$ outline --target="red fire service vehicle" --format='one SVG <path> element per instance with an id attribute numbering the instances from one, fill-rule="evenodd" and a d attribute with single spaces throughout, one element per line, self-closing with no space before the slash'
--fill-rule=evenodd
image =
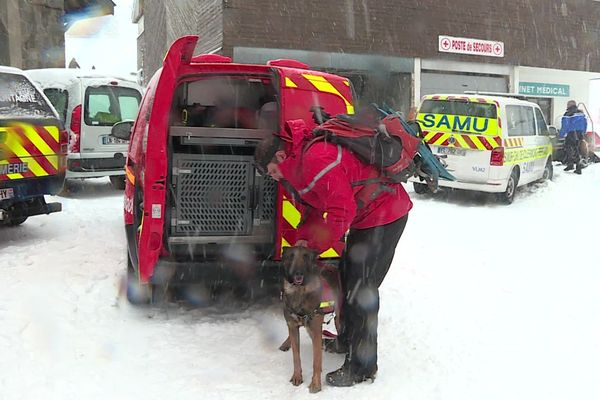
<path id="1" fill-rule="evenodd" d="M 135 122 L 122 122 L 115 125 L 112 135 L 130 140 L 126 165 L 125 222 L 128 245 L 128 299 L 133 302 L 148 301 L 148 293 L 169 281 L 247 280 L 278 276 L 277 269 L 283 247 L 295 243 L 295 233 L 301 218 L 301 207 L 293 202 L 284 189 L 267 176 L 260 175 L 252 162 L 257 142 L 267 136 L 283 130 L 285 120 L 302 119 L 313 128 L 312 107 L 321 106 L 331 115 L 354 112 L 351 84 L 347 78 L 311 70 L 309 66 L 294 60 L 273 60 L 264 65 L 236 64 L 227 57 L 216 55 L 192 55 L 198 36 L 185 36 L 174 42 L 166 55 L 163 65 L 150 80 Z M 332 248 L 322 253 L 321 258 L 335 258 L 339 256 Z M 143 296 L 135 297 L 136 289 L 142 288 Z"/>

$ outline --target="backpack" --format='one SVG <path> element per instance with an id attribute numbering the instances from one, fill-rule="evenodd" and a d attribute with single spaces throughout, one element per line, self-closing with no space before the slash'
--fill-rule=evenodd
<path id="1" fill-rule="evenodd" d="M 324 140 L 348 149 L 360 160 L 366 164 L 375 166 L 380 172 L 385 181 L 396 183 L 406 182 L 409 177 L 415 174 L 417 167 L 415 163 L 415 158 L 422 140 L 409 132 L 410 128 L 397 113 L 385 115 L 374 105 L 354 115 L 342 114 L 322 122 L 323 116 L 330 117 L 321 110 L 313 110 L 315 120 L 322 123 L 313 130 L 314 139 L 310 140 L 305 146 L 303 151 L 316 142 Z M 382 181 L 380 176 L 378 181 Z"/>

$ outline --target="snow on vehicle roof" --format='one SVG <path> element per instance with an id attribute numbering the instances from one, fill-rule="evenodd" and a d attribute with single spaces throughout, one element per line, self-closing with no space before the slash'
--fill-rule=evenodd
<path id="1" fill-rule="evenodd" d="M 21 75 L 25 72 L 22 70 L 14 67 L 6 66 L 1 66 L 0 64 L 0 72 L 3 73 L 8 73 L 21 74 Z"/>
<path id="2" fill-rule="evenodd" d="M 75 80 L 81 78 L 98 78 L 125 81 L 137 84 L 136 78 L 122 76 L 115 74 L 95 70 L 59 68 L 47 68 L 45 69 L 32 69 L 23 71 L 29 76 L 39 82 L 45 84 L 56 82 L 62 82 Z"/>

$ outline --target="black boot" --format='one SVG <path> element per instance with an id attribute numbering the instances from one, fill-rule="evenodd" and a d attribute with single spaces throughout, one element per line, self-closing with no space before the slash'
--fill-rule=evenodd
<path id="1" fill-rule="evenodd" d="M 575 169 L 574 173 L 580 175 L 582 174 L 582 170 L 579 166 Z"/>
<path id="2" fill-rule="evenodd" d="M 326 381 L 328 385 L 338 387 L 346 387 L 353 386 L 354 384 L 363 382 L 369 380 L 374 381 L 377 371 L 377 366 L 374 367 L 373 371 L 366 373 L 362 373 L 354 372 L 350 362 L 347 358 L 343 365 L 338 370 L 331 372 L 326 375 Z"/>
<path id="3" fill-rule="evenodd" d="M 574 168 L 573 164 L 569 164 L 564 170 L 565 171 L 570 171 L 574 169 Z"/>

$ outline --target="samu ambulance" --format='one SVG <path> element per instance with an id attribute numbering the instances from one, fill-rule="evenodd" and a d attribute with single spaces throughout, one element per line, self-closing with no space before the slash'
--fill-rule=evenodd
<path id="1" fill-rule="evenodd" d="M 452 188 L 497 193 L 500 200 L 508 204 L 512 203 L 517 187 L 536 181 L 552 178 L 552 147 L 548 128 L 541 111 L 537 104 L 509 96 L 467 95 L 428 95 L 423 97 L 417 117 L 424 139 L 430 146 L 433 152 L 444 159 L 448 170 L 458 179 L 454 181 L 439 180 L 439 186 Z M 422 194 L 428 191 L 428 187 L 417 178 L 411 178 L 416 193 Z"/>

